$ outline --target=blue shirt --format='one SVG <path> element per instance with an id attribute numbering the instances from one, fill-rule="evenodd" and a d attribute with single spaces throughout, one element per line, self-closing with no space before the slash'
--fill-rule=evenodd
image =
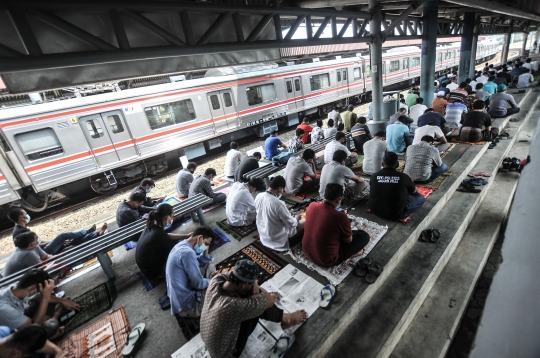
<path id="1" fill-rule="evenodd" d="M 175 245 L 168 257 L 166 267 L 166 273 L 167 293 L 170 299 L 171 309 L 171 314 L 176 314 L 184 310 L 188 310 L 202 304 L 202 291 L 208 287 L 210 280 L 202 276 L 199 267 L 204 265 L 212 260 L 212 256 L 205 257 L 204 254 L 197 255 L 191 245 L 185 240 Z"/>
<path id="2" fill-rule="evenodd" d="M 398 153 L 404 152 L 406 147 L 405 143 L 403 139 L 405 136 L 409 136 L 409 130 L 407 126 L 403 124 L 397 122 L 390 125 L 386 128 L 386 140 L 389 147 L 390 151 Z"/>
<path id="3" fill-rule="evenodd" d="M 272 157 L 278 155 L 280 152 L 278 148 L 282 143 L 282 141 L 277 137 L 271 135 L 266 139 L 265 144 L 265 155 L 267 159 L 272 159 Z"/>
<path id="4" fill-rule="evenodd" d="M 437 112 L 428 112 L 418 117 L 417 126 L 420 127 L 424 126 L 431 122 L 434 122 L 436 126 L 443 128 L 445 123 L 446 123 L 445 119 L 443 115 Z"/>
<path id="5" fill-rule="evenodd" d="M 491 81 L 489 81 L 485 83 L 483 87 L 483 90 L 491 94 L 492 94 L 496 93 L 497 89 L 497 84 Z"/>
<path id="6" fill-rule="evenodd" d="M 11 333 L 11 331 L 9 327 L 5 326 L 0 326 L 0 339 L 2 339 L 10 335 Z"/>

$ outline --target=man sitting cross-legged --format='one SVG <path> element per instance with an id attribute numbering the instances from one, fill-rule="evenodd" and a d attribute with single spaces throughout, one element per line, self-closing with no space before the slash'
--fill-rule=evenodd
<path id="1" fill-rule="evenodd" d="M 439 152 L 437 148 L 433 146 L 435 140 L 432 136 L 424 135 L 418 144 L 414 144 L 408 147 L 406 153 L 406 161 L 404 171 L 414 182 L 423 184 L 431 182 L 440 176 L 448 170 L 447 165 L 443 163 Z"/>
<path id="2" fill-rule="evenodd" d="M 194 231 L 189 238 L 180 242 L 174 247 L 167 258 L 166 269 L 167 294 L 170 299 L 171 307 L 171 314 L 183 317 L 199 317 L 201 313 L 206 289 L 210 281 L 209 279 L 215 271 L 215 266 L 212 262 L 213 258 L 209 253 L 209 248 L 212 242 L 215 238 L 215 234 L 210 227 L 201 226 Z"/>
<path id="3" fill-rule="evenodd" d="M 364 154 L 364 159 L 362 165 L 362 169 L 365 174 L 370 175 L 382 169 L 381 163 L 386 152 L 390 151 L 388 145 L 386 142 L 386 134 L 384 131 L 380 131 L 375 134 L 374 138 L 370 140 L 365 143 L 363 148 Z"/>
<path id="4" fill-rule="evenodd" d="M 332 183 L 337 183 L 343 188 L 343 192 L 347 193 L 346 197 L 354 197 L 354 200 L 360 200 L 364 197 L 361 193 L 368 187 L 367 183 L 357 176 L 356 176 L 352 170 L 344 165 L 348 154 L 341 150 L 337 150 L 333 155 L 332 162 L 324 166 L 321 172 L 321 177 L 319 193 L 322 199 L 324 198 L 324 194 L 327 184 Z"/>
<path id="5" fill-rule="evenodd" d="M 235 182 L 247 182 L 248 180 L 243 175 L 251 171 L 259 168 L 259 162 L 262 156 L 260 152 L 255 152 L 250 156 L 244 158 L 240 164 L 235 174 Z"/>
<path id="6" fill-rule="evenodd" d="M 279 297 L 278 293 L 269 293 L 258 286 L 259 268 L 256 264 L 249 260 L 242 260 L 237 262 L 232 272 L 228 274 L 218 274 L 211 281 L 206 292 L 201 318 L 201 337 L 211 357 L 216 358 L 240 357 L 246 345 L 248 339 L 260 319 L 264 319 L 273 322 L 281 323 L 282 329 L 287 329 L 307 321 L 307 312 L 300 310 L 290 313 L 285 313 L 274 304 Z"/>
<path id="7" fill-rule="evenodd" d="M 473 104 L 473 111 L 466 113 L 462 120 L 462 126 L 460 133 L 460 141 L 477 142 L 484 140 L 485 137 L 494 138 L 499 134 L 499 129 L 496 127 L 492 127 L 492 120 L 490 115 L 484 112 L 485 106 L 485 102 L 481 100 L 476 100 Z"/>
<path id="8" fill-rule="evenodd" d="M 40 238 L 38 238 L 38 242 L 45 252 L 51 255 L 54 255 L 58 253 L 68 246 L 75 246 L 97 237 L 103 235 L 107 228 L 107 224 L 104 223 L 99 231 L 96 231 L 96 224 L 87 230 L 83 230 L 75 232 L 65 232 L 58 235 L 51 241 L 47 243 L 42 243 Z M 12 236 L 14 238 L 21 233 L 30 231 L 28 224 L 31 218 L 23 208 L 12 208 L 8 214 L 8 219 L 16 224 L 15 225 Z"/>
<path id="9" fill-rule="evenodd" d="M 233 226 L 244 226 L 251 225 L 255 221 L 256 215 L 255 202 L 252 193 L 265 191 L 266 187 L 263 180 L 259 178 L 254 178 L 246 183 L 236 182 L 232 184 L 230 191 L 228 195 L 226 210 L 226 215 L 228 223 Z"/>
<path id="10" fill-rule="evenodd" d="M 207 196 L 212 199 L 212 202 L 204 206 L 203 205 L 203 209 L 209 207 L 217 203 L 225 202 L 227 198 L 226 194 L 222 193 L 215 193 L 211 186 L 211 182 L 217 174 L 214 168 L 206 168 L 204 175 L 199 175 L 193 182 L 190 187 L 188 197 L 192 197 L 198 194 L 203 194 Z M 197 222 L 199 221 L 194 211 L 191 215 L 193 221 Z"/>
<path id="11" fill-rule="evenodd" d="M 260 236 L 261 243 L 265 246 L 278 251 L 285 251 L 289 249 L 289 239 L 298 233 L 303 231 L 304 223 L 300 216 L 293 217 L 287 208 L 284 201 L 279 200 L 283 193 L 286 185 L 285 179 L 281 176 L 276 176 L 271 182 L 267 191 L 258 195 L 255 199 L 255 205 L 257 214 L 256 217 L 257 228 Z"/>
<path id="12" fill-rule="evenodd" d="M 19 234 L 14 238 L 14 242 L 16 249 L 10 256 L 4 268 L 3 275 L 5 278 L 22 270 L 36 265 L 52 256 L 48 254 L 39 247 L 37 234 L 31 231 L 30 231 Z"/>
<path id="13" fill-rule="evenodd" d="M 8 327 L 4 326 L 0 326 L 0 358 L 38 357 L 45 355 L 52 358 L 75 358 L 74 353 L 65 352 L 59 347 L 47 339 L 47 330 L 43 327 L 36 324 L 32 324 L 16 331 L 12 333 Z"/>
<path id="14" fill-rule="evenodd" d="M 316 167 L 314 162 L 315 154 L 313 150 L 308 148 L 303 152 L 301 157 L 299 156 L 290 158 L 285 169 L 285 176 L 286 184 L 285 191 L 290 194 L 296 194 L 305 192 L 319 185 L 320 180 L 316 176 Z M 311 180 L 305 180 L 305 176 L 309 176 Z"/>
<path id="15" fill-rule="evenodd" d="M 317 265 L 325 267 L 337 265 L 352 257 L 359 256 L 364 253 L 364 247 L 369 243 L 370 237 L 365 231 L 359 230 L 352 231 L 351 226 L 346 213 L 335 210 L 341 203 L 343 195 L 343 187 L 336 183 L 331 183 L 326 186 L 324 193 L 324 202 L 314 202 L 309 205 L 306 215 L 307 215 L 302 245 L 304 253 L 309 260 Z"/>
<path id="16" fill-rule="evenodd" d="M 63 327 L 60 327 L 58 320 L 64 310 L 79 310 L 80 306 L 72 301 L 68 298 L 58 298 L 53 293 L 55 285 L 49 274 L 42 269 L 33 268 L 28 270 L 21 278 L 14 287 L 8 287 L 0 290 L 0 326 L 7 326 L 12 330 L 19 329 L 34 324 L 43 325 L 47 330 L 48 339 L 52 338 L 63 333 Z"/>
<path id="17" fill-rule="evenodd" d="M 382 218 L 393 220 L 404 219 L 422 207 L 425 201 L 424 197 L 418 193 L 417 189 L 410 177 L 406 174 L 397 171 L 399 164 L 397 153 L 392 152 L 387 152 L 383 159 L 383 169 L 372 175 L 370 182 L 370 193 L 368 202 L 368 206 L 372 213 Z"/>
<path id="18" fill-rule="evenodd" d="M 325 148 L 324 153 L 324 160 L 326 165 L 332 162 L 333 155 L 336 150 L 341 150 L 347 153 L 347 156 L 345 164 L 348 168 L 352 166 L 358 161 L 358 155 L 356 152 L 352 152 L 344 145 L 346 137 L 345 133 L 339 131 L 335 136 L 334 140 L 328 143 Z"/>

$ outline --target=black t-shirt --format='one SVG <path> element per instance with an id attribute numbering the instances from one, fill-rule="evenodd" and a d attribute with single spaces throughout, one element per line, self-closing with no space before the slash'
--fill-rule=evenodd
<path id="1" fill-rule="evenodd" d="M 410 177 L 406 174 L 399 172 L 394 169 L 389 169 L 385 168 L 380 171 L 372 175 L 370 181 L 370 193 L 368 202 L 368 206 L 372 213 L 382 218 L 393 220 L 399 219 L 404 213 L 407 203 L 407 194 L 411 194 L 415 192 L 416 188 Z"/>
<path id="2" fill-rule="evenodd" d="M 484 127 L 488 127 L 492 125 L 492 123 L 490 115 L 484 112 L 471 111 L 473 112 L 464 113 L 462 121 L 462 125 L 465 127 L 470 127 L 482 129 Z"/>
<path id="3" fill-rule="evenodd" d="M 22 233 L 30 231 L 31 230 L 25 227 L 20 226 L 17 224 L 16 224 L 13 231 L 12 236 L 14 238 L 18 235 Z"/>
<path id="4" fill-rule="evenodd" d="M 253 157 L 245 157 L 241 162 L 236 172 L 234 177 L 235 181 L 242 182 L 247 182 L 248 180 L 244 178 L 243 177 L 244 174 L 259 168 L 258 160 Z"/>
<path id="5" fill-rule="evenodd" d="M 144 230 L 141 235 L 136 248 L 136 264 L 147 279 L 154 280 L 165 273 L 165 267 L 168 256 L 174 245 L 174 243 L 166 232 L 161 227 L 153 226 L 152 228 Z"/>

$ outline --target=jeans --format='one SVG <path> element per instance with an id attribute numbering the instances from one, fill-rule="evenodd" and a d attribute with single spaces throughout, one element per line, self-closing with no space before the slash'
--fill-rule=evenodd
<path id="1" fill-rule="evenodd" d="M 256 327 L 256 326 L 260 318 L 273 322 L 280 323 L 282 320 L 283 314 L 283 310 L 279 309 L 275 305 L 265 310 L 261 316 L 251 319 L 243 321 L 241 324 L 233 355 L 235 357 L 240 357 L 246 345 L 247 341 L 249 337 Z"/>
<path id="2" fill-rule="evenodd" d="M 62 233 L 57 236 L 42 249 L 50 255 L 54 255 L 60 252 L 64 247 L 63 243 L 67 240 L 69 244 L 74 246 L 81 244 L 98 236 L 97 230 L 89 233 L 87 229 L 75 232 L 68 232 Z"/>
<path id="3" fill-rule="evenodd" d="M 445 173 L 448 169 L 447 165 L 443 163 L 441 166 L 436 167 L 432 167 L 432 172 L 430 178 L 424 181 L 415 181 L 415 183 L 425 184 L 431 182 Z"/>
<path id="4" fill-rule="evenodd" d="M 425 199 L 419 192 L 411 194 L 407 194 L 407 204 L 404 210 L 404 212 L 400 219 L 402 219 L 406 218 L 421 208 L 425 202 Z"/>
<path id="5" fill-rule="evenodd" d="M 507 108 L 506 114 L 502 114 L 495 112 L 488 112 L 489 115 L 493 118 L 501 118 L 514 114 L 521 112 L 519 107 L 514 107 L 512 108 Z"/>

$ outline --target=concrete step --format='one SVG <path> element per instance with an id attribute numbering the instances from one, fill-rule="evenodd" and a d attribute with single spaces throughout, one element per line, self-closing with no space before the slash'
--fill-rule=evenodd
<path id="1" fill-rule="evenodd" d="M 390 356 L 394 358 L 423 358 L 444 357 L 459 325 L 474 290 L 479 277 L 483 270 L 492 249 L 500 233 L 502 223 L 506 217 L 511 206 L 513 195 L 516 189 L 519 177 L 518 172 L 499 172 L 496 177 L 492 187 L 478 210 L 451 258 L 399 342 Z M 510 151 L 509 156 L 524 159 L 529 152 L 530 141 L 537 124 L 537 118 L 531 118 L 521 126 L 516 142 Z M 540 114 L 540 105 L 538 101 L 533 111 Z"/>
<path id="2" fill-rule="evenodd" d="M 394 228 L 388 236 L 383 239 L 384 244 L 372 256 L 386 266 L 384 273 L 375 284 L 360 292 L 360 299 L 350 298 L 352 302 L 348 313 L 353 317 L 338 316 L 347 323 L 347 328 L 340 331 L 340 339 L 332 341 L 331 348 L 313 356 L 354 356 L 360 352 L 363 357 L 388 356 L 392 351 L 459 243 L 468 224 L 493 183 L 493 179 L 479 194 L 455 192 L 462 179 L 471 171 L 482 171 L 495 172 L 515 140 L 515 136 L 511 140 L 501 141 L 497 147 L 486 152 L 487 146 L 482 146 L 480 150 L 472 146 L 452 168 L 455 173 L 461 173 L 446 189 L 435 192 L 432 206 L 421 222 L 412 224 L 418 227 L 411 233 L 404 229 Z M 425 227 L 437 227 L 443 235 L 436 245 L 417 241 L 420 233 Z M 514 117 L 523 118 L 538 98 L 528 92 L 522 101 L 523 114 Z M 388 260 L 387 255 L 391 254 L 391 242 L 399 234 L 408 236 Z M 508 118 L 493 124 L 502 129 L 507 125 Z M 517 122 L 517 129 L 524 121 Z M 467 157 L 469 150 L 474 157 Z M 508 130 L 512 136 L 516 133 Z M 362 304 L 358 310 L 359 300 Z M 327 334 L 332 337 L 334 332 Z M 365 294 L 370 291 L 370 295 Z"/>

